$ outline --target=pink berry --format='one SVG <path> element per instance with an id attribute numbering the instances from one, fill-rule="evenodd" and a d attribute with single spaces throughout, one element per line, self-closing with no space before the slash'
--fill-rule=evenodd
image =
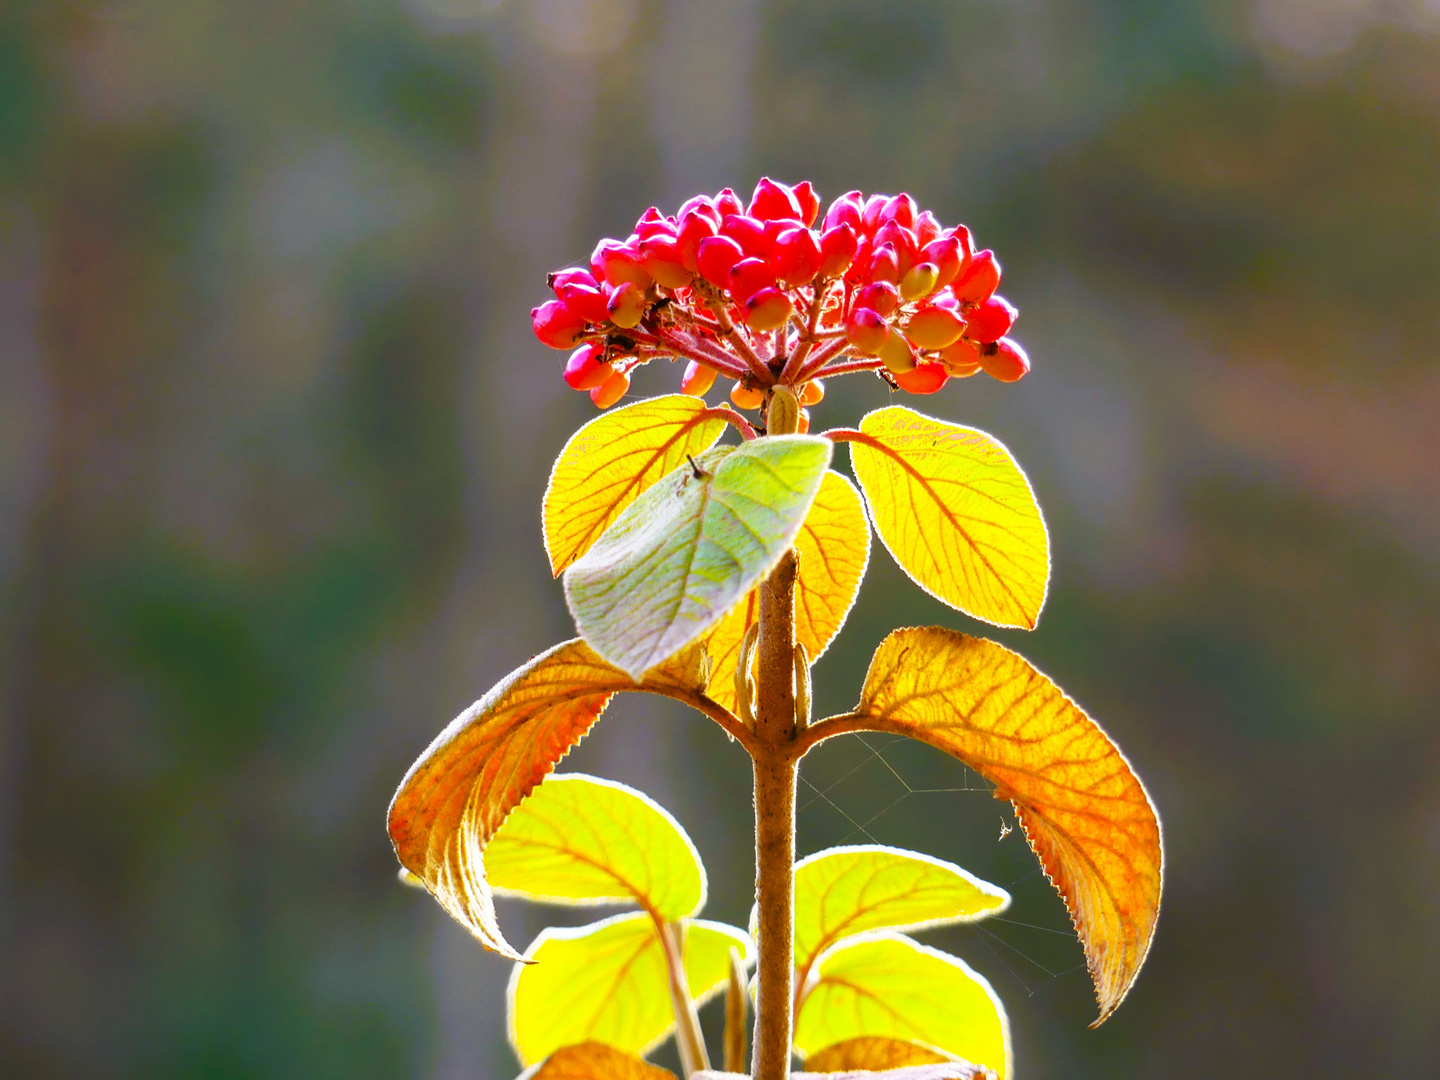
<path id="1" fill-rule="evenodd" d="M 621 243 L 612 239 L 605 239 L 598 244 L 591 257 L 591 266 L 595 276 L 613 285 L 631 282 L 641 289 L 648 288 L 652 282 L 649 274 L 645 271 L 638 248 L 638 240 L 634 246 L 629 243 Z"/>
<path id="2" fill-rule="evenodd" d="M 965 336 L 976 343 L 987 344 L 998 340 L 1008 332 L 1013 324 L 1018 313 L 1017 309 L 1002 297 L 993 296 L 980 303 L 966 315 Z"/>
<path id="3" fill-rule="evenodd" d="M 769 253 L 769 244 L 763 223 L 757 219 L 749 216 L 731 214 L 722 221 L 720 235 L 728 237 L 737 242 L 747 256 L 766 257 Z"/>
<path id="4" fill-rule="evenodd" d="M 873 238 L 882 223 L 881 216 L 891 197 L 883 194 L 873 194 L 864 204 L 861 220 L 863 234 Z"/>
<path id="5" fill-rule="evenodd" d="M 870 263 L 873 255 L 873 243 L 868 237 L 859 236 L 856 253 L 849 268 L 844 274 L 845 280 L 853 284 L 858 284 L 869 280 Z"/>
<path id="6" fill-rule="evenodd" d="M 782 219 L 799 221 L 801 217 L 801 209 L 791 190 L 787 186 L 774 181 L 767 177 L 762 177 L 756 186 L 747 212 L 750 216 L 763 221 Z"/>
<path id="7" fill-rule="evenodd" d="M 913 228 L 916 223 L 918 208 L 914 199 L 908 193 L 902 193 L 890 199 L 882 208 L 879 219 L 881 223 L 893 222 L 908 229 Z"/>
<path id="8" fill-rule="evenodd" d="M 856 306 L 846 318 L 844 326 L 847 339 L 856 350 L 865 355 L 877 355 L 885 345 L 890 335 L 890 328 L 885 318 L 874 310 Z"/>
<path id="9" fill-rule="evenodd" d="M 821 247 L 813 232 L 807 228 L 792 228 L 780 234 L 775 243 L 773 258 L 777 277 L 791 287 L 809 284 L 820 270 L 822 259 Z"/>
<path id="10" fill-rule="evenodd" d="M 941 232 L 941 226 L 932 211 L 926 210 L 918 215 L 914 228 L 918 243 L 923 247 L 938 238 Z"/>
<path id="11" fill-rule="evenodd" d="M 1003 382 L 1013 382 L 1018 380 L 1030 371 L 1030 362 L 1024 349 L 1016 342 L 1008 338 L 1003 338 L 998 341 L 981 347 L 979 351 L 981 367 L 992 377 Z"/>
<path id="12" fill-rule="evenodd" d="M 557 290 L 561 300 L 569 310 L 588 323 L 598 324 L 609 320 L 608 299 L 600 287 L 590 287 L 577 283 L 568 283 Z"/>
<path id="13" fill-rule="evenodd" d="M 729 275 L 727 287 L 735 303 L 743 304 L 753 295 L 760 290 L 772 287 L 776 284 L 776 274 L 770 264 L 764 259 L 749 257 L 741 260 L 732 267 Z"/>
<path id="14" fill-rule="evenodd" d="M 563 376 L 567 384 L 577 390 L 592 390 L 603 384 L 613 374 L 613 368 L 609 363 L 602 360 L 604 349 L 599 344 L 588 343 L 575 350 L 568 359 Z"/>
<path id="15" fill-rule="evenodd" d="M 572 347 L 587 328 L 585 320 L 571 311 L 560 300 L 550 300 L 531 311 L 532 329 L 541 342 L 552 348 L 563 349 Z"/>
<path id="16" fill-rule="evenodd" d="M 870 261 L 869 274 L 872 281 L 898 282 L 900 278 L 900 266 L 898 254 L 893 244 L 885 244 L 876 247 Z"/>
<path id="17" fill-rule="evenodd" d="M 728 236 L 714 236 L 702 240 L 699 246 L 697 256 L 697 269 L 710 282 L 720 288 L 728 288 L 730 269 L 746 256 L 739 244 Z"/>
<path id="18" fill-rule="evenodd" d="M 681 218 L 677 238 L 677 253 L 680 257 L 682 265 L 691 272 L 698 272 L 697 256 L 699 247 L 703 240 L 716 235 L 718 231 L 718 223 L 696 209 L 688 210 Z"/>
<path id="19" fill-rule="evenodd" d="M 657 235 L 641 241 L 640 250 L 643 266 L 653 279 L 664 288 L 675 289 L 689 284 L 693 273 L 686 269 L 680 255 L 679 244 L 676 238 L 664 235 Z"/>
<path id="20" fill-rule="evenodd" d="M 954 237 L 936 239 L 926 244 L 921 250 L 920 257 L 922 261 L 933 263 L 938 268 L 937 288 L 943 288 L 955 280 L 962 268 L 962 259 L 961 242 Z"/>
<path id="21" fill-rule="evenodd" d="M 591 288 L 598 288 L 599 283 L 589 270 L 578 268 L 569 268 L 550 274 L 546 283 L 559 295 L 559 290 L 566 284 L 581 284 Z"/>
<path id="22" fill-rule="evenodd" d="M 818 215 L 820 203 L 819 195 L 810 181 L 806 180 L 792 188 L 792 192 L 800 209 L 800 223 L 807 228 L 813 227 Z"/>
<path id="23" fill-rule="evenodd" d="M 911 230 L 894 222 L 889 222 L 881 226 L 875 237 L 875 246 L 877 250 L 887 244 L 893 246 L 897 254 L 899 272 L 902 277 L 918 261 L 919 247 L 915 236 Z"/>
<path id="24" fill-rule="evenodd" d="M 993 252 L 987 249 L 975 254 L 952 284 L 952 291 L 962 303 L 975 304 L 987 299 L 996 291 L 1001 279 L 1001 267 Z"/>
<path id="25" fill-rule="evenodd" d="M 785 324 L 793 312 L 793 306 L 788 296 L 780 290 L 773 287 L 759 289 L 745 301 L 745 322 L 754 330 L 762 332 L 777 329 Z"/>
<path id="26" fill-rule="evenodd" d="M 855 306 L 872 310 L 887 318 L 897 310 L 900 304 L 900 295 L 895 285 L 884 281 L 877 281 L 860 289 L 856 294 L 854 302 Z"/>
<path id="27" fill-rule="evenodd" d="M 823 223 L 823 231 L 827 232 L 839 225 L 847 225 L 858 234 L 861 229 L 861 213 L 864 204 L 861 192 L 857 190 L 848 192 L 835 200 L 827 210 Z"/>
<path id="28" fill-rule="evenodd" d="M 676 214 L 677 223 L 683 220 L 687 213 L 694 212 L 699 213 L 711 219 L 713 224 L 718 226 L 721 217 L 710 198 L 704 195 L 697 195 L 687 200 L 681 205 Z"/>
<path id="29" fill-rule="evenodd" d="M 717 194 L 713 203 L 715 209 L 721 221 L 730 214 L 744 214 L 744 207 L 733 189 L 727 187 Z"/>
<path id="30" fill-rule="evenodd" d="M 854 261 L 858 248 L 858 242 L 855 231 L 852 227 L 846 224 L 838 224 L 826 229 L 820 240 L 821 262 L 818 268 L 818 275 L 825 277 L 833 277 L 846 271 Z"/>

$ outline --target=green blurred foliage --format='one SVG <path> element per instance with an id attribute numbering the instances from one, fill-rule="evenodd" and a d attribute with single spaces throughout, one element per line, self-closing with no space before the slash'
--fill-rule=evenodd
<path id="1" fill-rule="evenodd" d="M 814 179 L 823 192 L 904 188 L 999 252 L 1036 371 L 1021 384 L 956 383 L 920 407 L 997 433 L 1029 471 L 1054 530 L 1056 578 L 1039 630 L 998 635 L 1036 660 L 1107 726 L 1146 780 L 1166 822 L 1170 876 L 1155 950 L 1129 1002 L 1097 1033 L 1079 946 L 1003 803 L 928 748 L 870 737 L 826 744 L 805 764 L 800 850 L 872 838 L 954 859 L 1016 895 L 1006 919 L 931 935 L 990 977 L 1010 1006 L 1021 1073 L 1054 1077 L 1433 1076 L 1440 1067 L 1440 501 L 1440 313 L 1439 26 L 1427 6 L 1267 0 L 833 3 L 819 0 L 333 0 L 225 5 L 210 0 L 10 1 L 0 11 L 0 1076 L 15 1077 L 508 1077 L 517 1071 L 503 1038 L 504 963 L 484 955 L 430 903 L 395 884 L 382 810 L 404 770 L 450 716 L 571 627 L 539 545 L 538 507 L 549 462 L 590 409 L 525 325 L 547 271 L 577 260 L 653 202 L 674 208 L 690 180 L 747 190 L 759 174 Z M 569 763 L 651 791 L 691 829 L 712 872 L 710 912 L 743 925 L 751 899 L 748 768 L 714 725 L 653 702 L 621 700 Z M 872 646 L 893 626 L 924 622 L 978 629 L 920 594 L 878 549 L 850 627 L 816 669 L 818 713 L 851 704 Z M 816 416 L 840 425 L 889 400 L 880 382 L 834 385 Z M 504 908 L 501 922 L 518 943 L 555 918 Z M 678 374 L 666 364 L 637 378 L 637 393 L 674 389 Z"/>

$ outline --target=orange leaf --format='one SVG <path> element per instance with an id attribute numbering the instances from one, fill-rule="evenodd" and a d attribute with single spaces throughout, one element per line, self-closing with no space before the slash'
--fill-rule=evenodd
<path id="1" fill-rule="evenodd" d="M 799 557 L 795 602 L 797 640 L 805 645 L 812 664 L 838 635 L 856 598 L 868 563 L 870 548 L 869 525 L 856 487 L 840 473 L 828 470 L 794 544 Z M 712 663 L 711 697 L 729 710 L 735 710 L 734 669 L 745 633 L 758 618 L 758 589 L 752 591 L 728 613 L 704 641 Z"/>
<path id="2" fill-rule="evenodd" d="M 559 1049 L 550 1054 L 534 1073 L 530 1074 L 530 1080 L 675 1080 L 674 1074 L 663 1068 L 650 1064 L 637 1055 L 628 1054 L 596 1041 L 588 1041 Z"/>
<path id="3" fill-rule="evenodd" d="M 406 774 L 389 810 L 389 832 L 399 861 L 421 881 L 442 906 L 488 948 L 516 961 L 522 957 L 503 937 L 496 921 L 490 886 L 484 877 L 483 850 L 510 812 L 552 771 L 558 761 L 587 733 L 617 691 L 642 691 L 672 696 L 702 710 L 728 727 L 731 720 L 703 696 L 709 667 L 699 649 L 688 650 L 637 682 L 596 656 L 585 643 L 577 639 L 557 646 L 519 667 L 446 727 Z"/>
<path id="4" fill-rule="evenodd" d="M 1100 1006 L 1099 1024 L 1109 1016 L 1128 992 L 1149 949 L 1159 909 L 1163 869 L 1160 822 L 1147 794 L 1123 755 L 1102 729 L 1050 680 L 1019 655 L 993 642 L 939 627 L 898 629 L 875 652 L 856 713 L 813 725 L 807 742 L 845 731 L 874 730 L 909 735 L 953 755 L 996 785 L 995 795 L 1012 801 L 1033 850 L 1064 900 L 1082 942 Z"/>

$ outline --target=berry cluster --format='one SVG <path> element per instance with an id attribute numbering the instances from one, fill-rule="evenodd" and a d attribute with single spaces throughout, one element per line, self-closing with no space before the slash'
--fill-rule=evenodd
<path id="1" fill-rule="evenodd" d="M 823 393 L 822 377 L 872 370 L 909 393 L 932 394 L 950 380 L 982 372 L 1009 383 L 1030 370 L 1025 350 L 1006 336 L 1017 315 L 1016 307 L 996 294 L 1002 270 L 992 250 L 975 251 L 969 228 L 944 228 L 908 194 L 869 196 L 853 190 L 831 203 L 817 229 L 821 200 L 808 181 L 792 187 L 762 177 L 747 207 L 731 189 L 687 200 L 671 218 L 650 207 L 627 240 L 603 239 L 591 255 L 589 267 L 560 270 L 547 279 L 556 297 L 531 311 L 535 335 L 551 348 L 573 349 L 563 377 L 604 409 L 623 397 L 635 367 L 658 357 L 689 360 L 682 382 L 684 392 L 703 397 L 720 374 L 735 380 L 730 399 L 741 408 L 759 407 L 770 385 L 793 386 L 802 404 L 814 404 Z"/>

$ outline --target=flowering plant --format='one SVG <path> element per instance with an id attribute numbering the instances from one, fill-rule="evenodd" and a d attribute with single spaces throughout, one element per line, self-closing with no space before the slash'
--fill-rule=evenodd
<path id="1" fill-rule="evenodd" d="M 648 209 L 627 241 L 601 240 L 588 266 L 550 275 L 554 297 L 531 312 L 537 337 L 571 353 L 563 377 L 607 410 L 625 395 L 633 368 L 662 356 L 687 360 L 680 393 L 639 401 L 595 418 L 572 436 L 554 465 L 543 509 L 546 547 L 580 634 L 523 664 L 447 727 L 411 768 L 390 806 L 390 834 L 406 878 L 424 887 L 485 946 L 517 961 L 509 1008 L 516 1052 L 552 1079 L 645 1077 L 655 1070 L 639 1056 L 673 1030 L 687 1075 L 709 1064 L 694 1009 L 707 995 L 728 984 L 725 1068 L 743 1070 L 748 967 L 755 963 L 754 1077 L 783 1080 L 797 1052 L 814 1072 L 948 1062 L 951 1076 L 1009 1073 L 1011 1053 L 1003 1008 L 980 975 L 899 931 L 989 915 L 1009 902 L 1004 892 L 929 856 L 887 848 L 838 848 L 795 862 L 795 791 L 800 759 L 821 740 L 865 730 L 909 735 L 960 759 L 1010 802 L 1045 872 L 1066 903 L 1086 955 L 1104 1021 L 1128 992 L 1148 951 L 1158 913 L 1163 866 L 1159 819 L 1138 777 L 1106 733 L 1047 677 L 1008 647 L 942 627 L 900 628 L 878 645 L 854 710 L 812 722 L 810 668 L 842 628 L 868 564 L 871 527 L 913 581 L 952 608 L 999 626 L 1034 628 L 1049 585 L 1048 533 L 1028 482 L 1004 446 L 987 434 L 895 405 L 867 414 L 856 428 L 811 433 L 808 409 L 823 398 L 823 378 L 872 370 L 897 388 L 923 395 L 980 371 L 1009 382 L 1029 371 L 1026 353 L 1007 336 L 1017 311 L 997 294 L 1001 265 L 963 226 L 944 228 L 908 196 L 844 194 L 823 215 L 814 187 L 761 180 L 747 207 L 729 190 L 688 200 L 672 218 Z M 680 825 L 638 792 L 572 774 L 540 786 L 620 691 L 669 695 L 714 719 L 753 759 L 756 823 L 756 905 L 750 932 L 696 919 L 704 900 L 704 869 Z M 635 902 L 641 911 L 572 931 L 547 931 L 522 955 L 499 932 L 493 888 L 557 903 Z M 732 380 L 730 406 L 708 407 L 703 398 L 720 375 Z M 857 485 L 829 467 L 844 442 Z"/>

